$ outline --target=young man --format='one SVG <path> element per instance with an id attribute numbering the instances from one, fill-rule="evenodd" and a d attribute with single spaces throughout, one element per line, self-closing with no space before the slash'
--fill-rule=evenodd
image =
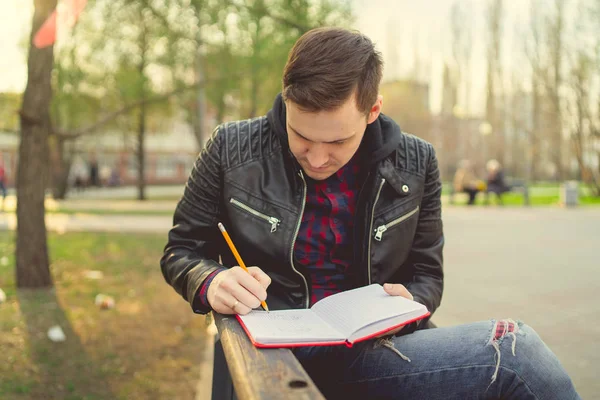
<path id="1" fill-rule="evenodd" d="M 399 295 L 423 303 L 433 313 L 440 304 L 443 289 L 442 250 L 444 242 L 441 217 L 441 185 L 433 146 L 418 138 L 402 133 L 397 124 L 381 113 L 383 101 L 377 90 L 382 76 L 382 59 L 369 39 L 358 33 L 340 29 L 316 29 L 302 36 L 291 51 L 283 76 L 283 91 L 266 117 L 226 124 L 218 128 L 197 159 L 183 196 L 177 207 L 161 265 L 165 278 L 191 305 L 195 312 L 247 313 L 265 299 L 271 309 L 304 308 L 333 293 L 373 283 L 383 284 L 389 295 Z M 579 398 L 561 364 L 530 327 L 507 319 L 447 328 L 427 329 L 428 321 L 412 324 L 387 337 L 360 343 L 349 349 L 344 346 L 299 348 L 294 353 L 327 398 L 404 398 L 427 399 L 472 398 Z M 247 265 L 253 265 L 250 275 L 239 268 L 216 226 L 221 221 L 226 226 Z"/>

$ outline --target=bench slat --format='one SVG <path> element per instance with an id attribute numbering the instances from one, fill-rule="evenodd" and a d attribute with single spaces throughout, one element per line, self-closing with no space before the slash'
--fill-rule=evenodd
<path id="1" fill-rule="evenodd" d="M 254 347 L 234 316 L 226 316 L 213 313 L 237 397 L 239 400 L 258 399 L 325 399 L 289 349 L 259 349 Z"/>

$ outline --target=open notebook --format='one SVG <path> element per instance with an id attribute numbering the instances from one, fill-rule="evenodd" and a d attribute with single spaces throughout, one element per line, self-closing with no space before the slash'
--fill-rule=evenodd
<path id="1" fill-rule="evenodd" d="M 255 310 L 246 315 L 236 315 L 255 347 L 288 347 L 345 344 L 349 346 L 356 342 L 368 339 L 425 317 L 430 314 L 424 305 L 399 296 L 389 296 L 380 284 L 373 284 L 367 286 L 335 294 L 317 302 L 309 309 L 297 309 L 274 311 L 270 312 Z"/>

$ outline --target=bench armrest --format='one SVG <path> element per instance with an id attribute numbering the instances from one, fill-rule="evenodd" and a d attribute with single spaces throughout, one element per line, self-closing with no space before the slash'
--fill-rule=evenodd
<path id="1" fill-rule="evenodd" d="M 289 349 L 259 349 L 252 344 L 235 317 L 213 313 L 225 356 L 238 400 L 258 399 L 325 399 L 296 358 Z"/>

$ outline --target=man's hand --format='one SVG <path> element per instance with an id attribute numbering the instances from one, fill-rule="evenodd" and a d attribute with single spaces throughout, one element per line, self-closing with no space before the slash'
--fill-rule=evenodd
<path id="1" fill-rule="evenodd" d="M 400 284 L 393 284 L 387 283 L 383 285 L 384 290 L 390 295 L 395 296 L 401 296 L 406 298 L 410 300 L 414 300 L 412 294 L 408 291 L 404 285 Z"/>
<path id="2" fill-rule="evenodd" d="M 408 291 L 404 285 L 400 284 L 391 284 L 387 283 L 383 285 L 384 289 L 389 295 L 396 296 L 401 296 L 406 298 L 410 300 L 414 300 L 412 294 Z M 405 327 L 401 325 L 401 327 L 378 336 L 376 338 L 393 335 L 397 333 Z"/>
<path id="3" fill-rule="evenodd" d="M 266 300 L 267 295 L 266 290 L 272 281 L 259 267 L 249 267 L 247 272 L 237 266 L 219 273 L 214 278 L 208 287 L 207 298 L 210 305 L 214 311 L 223 314 L 239 314 L 244 315 L 250 312 L 251 310 L 260 306 L 260 302 Z"/>

